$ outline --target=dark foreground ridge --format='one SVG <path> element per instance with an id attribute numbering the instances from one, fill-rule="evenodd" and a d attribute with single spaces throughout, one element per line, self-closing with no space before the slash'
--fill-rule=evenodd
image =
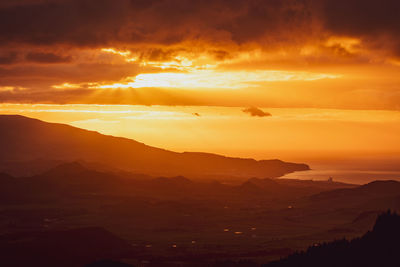
<path id="1" fill-rule="evenodd" d="M 0 245 L 1 253 L 0 258 L 1 266 L 33 266 L 37 267 L 52 266 L 66 267 L 83 266 L 89 263 L 95 259 L 106 258 L 120 257 L 131 248 L 127 242 L 104 229 L 100 227 L 87 227 L 74 229 L 52 231 L 28 232 L 11 234 L 0 236 Z"/>
<path id="2" fill-rule="evenodd" d="M 309 166 L 302 164 L 290 163 L 277 160 L 259 160 L 227 157 L 213 154 L 189 152 L 179 153 L 149 146 L 130 139 L 103 135 L 99 133 L 85 130 L 62 124 L 50 123 L 17 115 L 0 115 L 0 171 L 5 172 L 4 168 L 8 168 L 7 173 L 14 171 L 28 168 L 26 164 L 21 169 L 21 162 L 31 162 L 36 160 L 70 161 L 83 160 L 138 173 L 172 176 L 182 175 L 191 177 L 214 176 L 261 177 L 278 177 L 291 172 L 297 171 L 308 170 Z M 12 169 L 13 164 L 17 167 Z"/>
<path id="3" fill-rule="evenodd" d="M 88 265 L 92 267 L 122 267 L 121 262 L 137 266 L 153 267 L 164 266 L 179 267 L 228 266 L 232 267 L 245 266 L 259 267 L 263 264 L 291 255 L 295 251 L 305 250 L 310 244 L 326 242 L 345 237 L 349 240 L 362 235 L 371 229 L 375 229 L 358 243 L 370 245 L 352 245 L 354 241 L 341 241 L 329 246 L 340 247 L 334 252 L 326 252 L 329 257 L 338 252 L 343 258 L 365 254 L 381 256 L 383 248 L 397 249 L 398 230 L 399 224 L 397 215 L 382 215 L 374 227 L 377 216 L 387 209 L 400 210 L 399 181 L 379 181 L 361 186 L 350 185 L 326 181 L 300 181 L 281 179 L 252 179 L 237 185 L 193 180 L 183 177 L 156 177 L 94 170 L 77 162 L 59 165 L 41 174 L 28 177 L 16 177 L 6 174 L 0 174 L 0 266 L 81 267 Z M 387 256 L 388 262 L 392 261 L 391 254 Z"/>
<path id="4" fill-rule="evenodd" d="M 400 266 L 400 259 L 399 255 L 400 251 L 400 216 L 389 211 L 378 217 L 372 231 L 368 232 L 363 236 L 349 241 L 344 239 L 322 244 L 316 244 L 308 249 L 306 252 L 296 253 L 282 260 L 265 265 L 265 267 L 295 267 L 293 266 L 306 267 L 322 266 L 329 267 L 366 267 L 370 266 L 377 267 L 394 267 Z"/>

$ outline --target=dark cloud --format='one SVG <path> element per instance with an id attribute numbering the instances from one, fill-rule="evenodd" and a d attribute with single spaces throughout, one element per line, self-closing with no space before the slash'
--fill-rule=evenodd
<path id="1" fill-rule="evenodd" d="M 16 52 L 11 52 L 1 53 L 0 51 L 0 64 L 11 64 L 17 62 L 18 58 L 18 56 Z"/>
<path id="2" fill-rule="evenodd" d="M 368 0 L 352 0 L 348 1 L 324 0 L 321 14 L 319 14 L 322 26 L 326 32 L 336 35 L 343 36 L 357 37 L 362 39 L 364 48 L 375 50 L 382 50 L 395 55 L 400 56 L 400 5 L 400 1 L 394 0 L 384 0 L 380 1 Z"/>
<path id="3" fill-rule="evenodd" d="M 65 83 L 117 82 L 144 72 L 140 65 L 141 61 L 179 61 L 178 55 L 186 55 L 191 59 L 204 52 L 217 61 L 232 59 L 247 49 L 277 51 L 283 58 L 275 59 L 274 54 L 264 62 L 257 63 L 257 58 L 251 57 L 247 62 L 219 62 L 218 68 L 245 69 L 247 63 L 254 68 L 284 69 L 298 64 L 299 68 L 338 64 L 376 62 L 370 59 L 376 54 L 387 57 L 400 56 L 400 0 L 346 0 L 216 0 L 212 1 L 196 0 L 0 0 L 0 86 L 10 86 L 30 88 L 36 93 L 31 95 L 29 91 L 19 92 L 26 99 L 51 99 L 51 91 L 46 91 L 46 97 L 36 94 L 39 89 L 49 89 L 53 85 Z M 108 47 L 130 52 L 139 59 L 136 63 L 124 64 L 124 58 L 120 56 L 117 62 L 106 61 L 114 54 L 98 56 L 99 50 L 91 49 Z M 356 50 L 339 42 L 328 45 L 326 41 L 331 37 L 354 37 L 362 40 Z M 267 116 L 270 115 L 254 107 L 243 110 L 253 116 Z M 176 99 L 158 92 L 162 97 L 158 104 L 168 98 L 181 104 L 186 98 Z M 302 54 L 302 47 L 318 48 L 306 56 Z M 5 99 L 16 97 L 16 93 L 6 92 L 0 102 Z M 242 106 L 253 105 L 264 106 L 253 100 L 238 105 Z M 75 91 L 77 95 L 86 95 L 87 91 Z M 68 91 L 69 99 L 73 99 L 72 91 Z M 159 71 L 152 70 L 146 69 L 147 73 Z M 60 102 L 65 99 L 60 95 Z M 191 104 L 198 104 L 191 99 Z"/>
<path id="4" fill-rule="evenodd" d="M 320 38 L 325 34 L 362 36 L 372 40 L 377 34 L 386 36 L 394 42 L 399 39 L 400 27 L 400 2 L 396 0 L 350 0 L 346 1 L 328 0 L 217 0 L 213 1 L 193 0 L 35 0 L 25 0 L 11 1 L 7 0 L 0 3 L 0 43 L 4 44 L 11 43 L 37 45 L 50 45 L 59 44 L 79 46 L 95 46 L 144 44 L 151 45 L 168 45 L 177 44 L 188 40 L 203 41 L 218 45 L 228 42 L 237 44 L 258 43 L 260 47 L 267 49 L 284 44 L 298 45 L 310 38 Z M 164 57 L 159 50 L 153 50 L 148 56 L 152 58 Z M 226 56 L 223 50 L 216 50 L 215 56 L 222 59 Z M 392 49 L 399 49 L 396 42 Z"/>
<path id="5" fill-rule="evenodd" d="M 36 53 L 30 52 L 32 53 L 28 53 L 25 58 L 27 60 L 26 61 L 38 63 L 66 63 L 71 62 L 72 58 L 71 56 L 64 56 L 58 55 L 51 53 Z"/>
<path id="6" fill-rule="evenodd" d="M 120 1 L 100 0 L 98 1 L 88 0 L 74 1 L 27 1 L 27 3 L 14 6 L 7 6 L 0 8 L 0 43 L 7 43 L 13 42 L 40 45 L 48 45 L 58 43 L 72 44 L 81 46 L 90 45 L 103 44 L 115 39 L 124 21 L 127 17 L 125 11 L 129 1 Z"/>
<path id="7" fill-rule="evenodd" d="M 179 43 L 184 40 L 193 39 L 217 40 L 227 38 L 240 43 L 256 40 L 270 32 L 276 37 L 281 30 L 289 31 L 296 30 L 301 25 L 306 25 L 309 16 L 305 2 L 300 0 L 279 1 L 275 0 L 260 1 L 256 0 L 244 1 L 234 0 L 230 1 L 220 0 L 210 2 L 197 0 L 188 1 L 184 0 L 155 0 L 151 1 L 133 0 L 84 0 L 54 1 L 19 1 L 19 5 L 6 4 L 0 5 L 0 42 L 5 43 L 15 42 L 42 45 L 47 45 L 59 43 L 86 46 L 98 46 L 113 43 L 157 42 L 165 44 Z"/>
<path id="8" fill-rule="evenodd" d="M 325 0 L 325 3 L 323 13 L 324 26 L 333 32 L 342 34 L 363 36 L 364 35 L 389 34 L 396 34 L 400 33 L 400 1 L 396 0 L 383 0 L 379 1 L 369 0 L 353 0 L 347 1 Z"/>
<path id="9" fill-rule="evenodd" d="M 195 116 L 199 117 L 202 116 L 198 113 L 196 112 L 192 114 Z"/>
<path id="10" fill-rule="evenodd" d="M 241 110 L 245 113 L 247 113 L 251 115 L 251 116 L 258 117 L 263 117 L 272 116 L 271 114 L 260 109 L 255 107 L 251 107 Z"/>
<path id="11" fill-rule="evenodd" d="M 26 65 L 12 65 L 12 67 L 0 67 L 0 86 L 7 86 L 12 85 L 30 88 L 44 88 L 65 83 L 67 82 L 77 84 L 95 82 L 109 82 L 107 83 L 118 81 L 127 77 L 137 75 L 139 71 L 137 64 L 102 64 L 58 64 L 48 65 L 44 64 L 36 65 L 32 64 Z"/>

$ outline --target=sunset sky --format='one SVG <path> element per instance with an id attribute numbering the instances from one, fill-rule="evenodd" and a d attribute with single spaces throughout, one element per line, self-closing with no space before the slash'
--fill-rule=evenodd
<path id="1" fill-rule="evenodd" d="M 382 155 L 393 158 L 400 150 L 400 2 L 396 0 L 350 0 L 346 1 L 328 0 L 214 0 L 1 0 L 0 6 L 0 113 L 16 113 L 55 122 L 61 122 L 109 134 L 125 136 L 152 145 L 179 151 L 194 150 L 260 158 L 266 157 L 296 159 L 331 155 L 335 157 L 343 153 L 355 155 Z"/>

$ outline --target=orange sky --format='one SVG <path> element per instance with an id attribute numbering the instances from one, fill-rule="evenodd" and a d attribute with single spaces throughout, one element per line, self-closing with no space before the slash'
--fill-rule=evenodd
<path id="1" fill-rule="evenodd" d="M 159 106 L 99 105 L 60 105 L 2 104 L 0 108 L 1 114 L 19 114 L 52 122 L 66 123 L 78 127 L 98 131 L 104 134 L 128 137 L 155 146 L 177 151 L 202 151 L 242 157 L 251 157 L 259 159 L 273 158 L 310 163 L 314 167 L 320 163 L 351 162 L 354 168 L 360 168 L 365 160 L 374 160 L 367 166 L 377 168 L 385 159 L 390 168 L 394 168 L 393 164 L 398 164 L 398 153 L 400 149 L 400 112 L 396 111 L 292 108 L 244 109 L 233 107 L 187 106 L 183 107 Z"/>
<path id="2" fill-rule="evenodd" d="M 400 2 L 393 0 L 374 1 L 296 0 L 283 1 L 271 0 L 218 0 L 209 2 L 197 0 L 120 0 L 116 1 L 74 0 L 6 0 L 0 2 L 0 100 L 2 113 L 21 113 L 55 121 L 65 122 L 82 127 L 141 140 L 149 144 L 179 150 L 198 150 L 259 157 L 273 157 L 273 151 L 282 151 L 277 156 L 293 155 L 299 151 L 323 151 L 327 154 L 339 151 L 355 151 L 359 153 L 394 153 L 399 151 L 398 113 L 400 106 Z M 156 107 L 132 106 L 128 108 L 135 114 L 133 121 L 118 113 L 98 113 L 99 109 L 109 110 L 116 104 L 133 105 L 157 105 Z M 273 116 L 258 117 L 241 111 L 250 107 L 259 108 Z M 41 106 L 42 112 L 25 110 L 36 110 L 38 106 L 11 106 L 6 104 L 56 104 L 56 106 Z M 77 107 L 70 104 L 84 104 L 79 109 L 97 110 L 95 113 L 73 112 Z M 114 106 L 118 111 L 127 107 Z M 109 121 L 118 121 L 117 127 Z M 72 111 L 59 113 L 59 109 Z M 109 106 L 93 106 L 104 103 Z"/>
<path id="3" fill-rule="evenodd" d="M 92 0 L 23 0 L 11 1 L 7 0 L 0 3 L 0 101 L 11 103 L 75 103 L 185 105 L 342 108 L 351 109 L 398 109 L 400 100 L 399 77 L 400 60 L 399 19 L 400 4 L 394 0 L 374 1 L 294 0 L 286 1 L 232 0 L 203 1 L 169 0 L 105 0 L 100 2 Z"/>

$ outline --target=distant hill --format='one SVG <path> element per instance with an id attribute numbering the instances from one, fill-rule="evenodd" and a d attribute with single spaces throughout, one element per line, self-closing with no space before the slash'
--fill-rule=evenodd
<path id="1" fill-rule="evenodd" d="M 324 181 L 292 180 L 263 178 L 265 179 L 251 178 L 241 184 L 236 185 L 223 183 L 215 181 L 203 181 L 189 179 L 183 176 L 165 177 L 156 177 L 130 173 L 124 173 L 95 170 L 76 162 L 63 163 L 40 174 L 24 177 L 16 177 L 6 174 L 0 174 L 0 200 L 4 203 L 23 203 L 47 201 L 63 198 L 72 198 L 84 195 L 89 196 L 104 196 L 108 195 L 131 196 L 142 196 L 160 198 L 171 198 L 228 199 L 243 200 L 251 198 L 266 199 L 283 199 L 290 200 L 290 205 L 309 210 L 318 209 L 322 211 L 329 207 L 343 209 L 353 208 L 358 209 L 362 203 L 366 208 L 376 210 L 399 207 L 398 202 L 400 194 L 396 186 L 400 182 L 384 181 L 379 181 L 362 186 Z M 358 192 L 368 190 L 369 194 Z M 388 189 L 384 190 L 387 183 Z M 302 216 L 306 215 L 305 210 Z"/>
<path id="2" fill-rule="evenodd" d="M 41 174 L 27 177 L 14 177 L 7 174 L 0 174 L 0 200 L 4 203 L 20 203 L 55 200 L 54 199 L 75 197 L 83 195 L 123 195 L 130 196 L 135 195 L 156 197 L 185 197 L 189 198 L 198 197 L 202 199 L 213 198 L 241 198 L 256 197 L 265 199 L 269 197 L 290 198 L 314 194 L 327 189 L 321 188 L 319 184 L 314 185 L 308 181 L 304 182 L 308 185 L 303 187 L 301 182 L 288 185 L 277 179 L 264 179 L 252 178 L 240 185 L 229 185 L 218 182 L 191 180 L 182 176 L 168 177 L 155 177 L 132 174 L 128 176 L 123 176 L 110 172 L 93 170 L 77 162 L 61 164 Z M 339 185 L 328 183 L 332 185 L 331 189 L 335 189 Z M 339 184 L 345 187 L 351 185 Z"/>
<path id="3" fill-rule="evenodd" d="M 150 260 L 154 266 L 183 266 L 171 264 L 184 262 L 189 264 L 184 266 L 257 266 L 246 260 L 255 259 L 265 261 L 289 255 L 295 249 L 303 249 L 310 244 L 333 240 L 345 236 L 351 238 L 359 236 L 372 227 L 377 214 L 390 207 L 390 201 L 398 201 L 397 182 L 376 182 L 363 186 L 346 185 L 340 183 L 251 178 L 239 185 L 188 179 L 183 176 L 167 177 L 154 177 L 132 174 L 128 175 L 90 169 L 76 161 L 59 165 L 41 174 L 28 177 L 16 177 L 0 173 L 0 266 L 26 266 L 27 261 L 45 263 L 38 266 L 63 266 L 50 263 L 63 262 L 63 255 L 55 253 L 55 260 L 48 259 L 46 254 L 37 255 L 38 248 L 46 252 L 45 245 L 63 252 L 70 243 L 74 248 L 64 255 L 69 260 L 97 266 L 122 266 L 118 261 L 136 264 L 142 260 Z M 125 244 L 97 228 L 102 227 L 129 241 L 134 251 L 125 256 L 103 253 L 103 243 L 110 243 L 123 249 Z M 191 254 L 193 239 L 205 249 L 199 255 Z M 89 253 L 80 254 L 73 242 L 82 242 L 83 246 L 88 246 Z M 183 233 L 184 240 L 178 243 L 178 249 L 171 250 L 171 241 Z M 66 229 L 83 227 L 87 230 L 72 232 Z M 356 202 L 350 197 L 358 191 L 367 192 L 358 194 Z M 18 259 L 20 265 L 8 265 L 14 259 Z M 217 250 L 213 244 L 223 244 L 228 244 Z M 336 190 L 340 185 L 350 189 Z M 146 249 L 145 244 L 151 244 L 153 249 Z M 93 255 L 82 260 L 81 255 Z M 190 264 L 199 260 L 203 260 L 197 265 Z M 235 263 L 230 263 L 228 259 L 234 259 Z M 99 245 L 91 243 L 94 239 Z M 323 192 L 329 188 L 334 190 Z M 207 264 L 215 261 L 215 265 Z"/>
<path id="4" fill-rule="evenodd" d="M 227 157 L 208 153 L 187 152 L 179 153 L 149 146 L 131 139 L 103 135 L 99 133 L 85 130 L 62 124 L 49 123 L 17 115 L 0 115 L 0 167 L 14 166 L 18 168 L 22 162 L 32 162 L 37 161 L 37 165 L 44 161 L 52 161 L 54 167 L 54 162 L 82 160 L 104 164 L 112 167 L 133 172 L 154 175 L 176 176 L 181 175 L 193 177 L 224 175 L 243 177 L 278 177 L 290 172 L 308 170 L 309 166 L 305 164 L 288 163 L 278 160 L 259 160 Z M 27 168 L 35 168 L 35 166 L 23 165 Z"/>
<path id="5" fill-rule="evenodd" d="M 353 188 L 345 188 L 324 192 L 317 195 L 310 197 L 316 201 L 322 201 L 328 199 L 334 199 L 351 197 L 353 198 L 361 196 L 365 196 L 396 195 L 400 195 L 400 182 L 391 180 L 382 180 L 378 181 L 374 181 L 370 183 Z"/>
<path id="6" fill-rule="evenodd" d="M 356 187 L 355 185 L 342 183 L 323 181 L 300 180 L 290 179 L 276 179 L 266 178 L 262 179 L 258 178 L 252 178 L 243 183 L 242 186 L 243 190 L 258 192 L 256 191 L 267 193 L 273 195 L 285 195 L 293 197 L 297 197 L 316 194 L 320 192 L 324 192 L 329 190 L 353 188 Z"/>
<path id="7" fill-rule="evenodd" d="M 311 196 L 308 199 L 310 203 L 315 206 L 318 206 L 334 208 L 347 208 L 350 202 L 352 206 L 361 208 L 367 206 L 371 209 L 378 209 L 382 207 L 385 207 L 393 209 L 400 209 L 400 182 L 391 180 L 383 181 L 379 181 L 375 181 L 367 184 L 352 188 L 345 188 L 322 192 Z"/>
<path id="8" fill-rule="evenodd" d="M 319 266 L 332 267 L 395 267 L 400 266 L 400 259 L 399 255 L 400 249 L 400 216 L 394 213 L 388 212 L 378 217 L 372 231 L 368 232 L 363 237 L 348 241 L 344 239 L 322 244 L 316 244 L 308 248 L 306 252 L 297 253 L 279 261 L 265 265 L 265 267 L 315 267 Z"/>

